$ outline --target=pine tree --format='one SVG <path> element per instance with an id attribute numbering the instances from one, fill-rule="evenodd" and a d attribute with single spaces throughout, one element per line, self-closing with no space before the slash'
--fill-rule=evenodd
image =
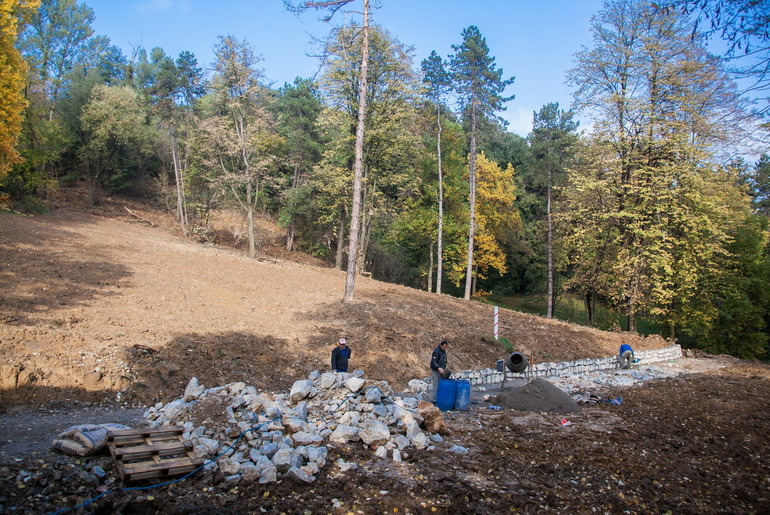
<path id="1" fill-rule="evenodd" d="M 455 90 L 460 98 L 468 127 L 470 144 L 469 165 L 469 207 L 470 217 L 464 299 L 469 300 L 471 295 L 473 271 L 473 260 L 476 226 L 476 168 L 478 131 L 480 123 L 483 119 L 499 119 L 495 113 L 504 109 L 503 104 L 514 98 L 501 96 L 505 89 L 515 81 L 514 77 L 503 79 L 503 71 L 496 66 L 494 57 L 490 56 L 486 41 L 476 26 L 470 26 L 462 32 L 463 42 L 459 45 L 452 45 L 456 53 L 450 57 L 450 68 L 452 72 Z"/>

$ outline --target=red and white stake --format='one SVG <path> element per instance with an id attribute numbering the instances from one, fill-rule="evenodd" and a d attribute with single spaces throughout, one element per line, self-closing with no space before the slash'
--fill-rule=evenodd
<path id="1" fill-rule="evenodd" d="M 494 336 L 495 340 L 499 340 L 499 308 L 498 306 L 494 306 Z"/>

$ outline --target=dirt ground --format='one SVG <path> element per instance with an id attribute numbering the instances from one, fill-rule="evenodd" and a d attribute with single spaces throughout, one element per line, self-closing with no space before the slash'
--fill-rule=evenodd
<path id="1" fill-rule="evenodd" d="M 73 458 L 45 448 L 51 433 L 78 423 L 105 421 L 129 423 L 141 416 L 142 406 L 179 397 L 193 375 L 208 387 L 239 380 L 277 392 L 312 370 L 328 368 L 328 355 L 337 337 L 346 336 L 353 347 L 352 367 L 364 369 L 367 376 L 403 387 L 409 379 L 426 376 L 430 352 L 440 339 L 449 339 L 451 369 L 490 368 L 505 352 L 491 338 L 492 307 L 358 277 L 355 303 L 341 304 L 345 275 L 304 255 L 285 253 L 278 244 L 280 233 L 265 222 L 261 227 L 260 259 L 253 260 L 223 244 L 241 240 L 237 222 L 222 213 L 217 246 L 182 238 L 167 215 L 132 201 L 112 199 L 94 209 L 84 205 L 77 191 L 63 192 L 57 211 L 41 216 L 0 213 L 0 432 L 0 513 L 46 513 L 76 505 L 107 492 L 83 510 L 103 513 L 497 513 L 516 511 L 528 513 L 770 513 L 770 451 L 769 428 L 770 371 L 766 365 L 705 356 L 688 362 L 686 376 L 600 394 L 624 397 L 623 405 L 598 404 L 569 415 L 570 426 L 560 425 L 561 414 L 488 409 L 483 402 L 446 416 L 451 433 L 436 451 L 411 451 L 401 463 L 376 459 L 371 450 L 356 445 L 331 448 L 330 462 L 338 456 L 363 466 L 343 473 L 332 464 L 310 485 L 289 480 L 267 485 L 228 482 L 218 473 L 201 473 L 178 483 L 143 490 L 152 483 L 120 485 L 109 457 Z M 603 332 L 502 309 L 500 332 L 536 361 L 556 361 L 613 355 L 622 341 L 642 350 L 671 344 L 663 339 Z M 451 445 L 465 446 L 468 453 L 450 453 Z M 94 464 L 106 470 L 106 478 L 95 477 Z"/>

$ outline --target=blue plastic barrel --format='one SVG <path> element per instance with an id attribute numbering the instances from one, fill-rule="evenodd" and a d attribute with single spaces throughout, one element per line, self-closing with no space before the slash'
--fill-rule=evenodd
<path id="1" fill-rule="evenodd" d="M 457 385 L 457 381 L 450 379 L 441 379 L 437 390 L 436 401 L 437 407 L 442 411 L 446 411 L 454 409 Z"/>
<path id="2" fill-rule="evenodd" d="M 471 386 L 470 381 L 466 380 L 457 380 L 456 393 L 455 397 L 454 410 L 468 410 L 470 403 Z"/>

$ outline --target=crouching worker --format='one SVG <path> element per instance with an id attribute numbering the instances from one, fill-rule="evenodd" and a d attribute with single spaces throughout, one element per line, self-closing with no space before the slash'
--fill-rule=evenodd
<path id="1" fill-rule="evenodd" d="M 446 351 L 448 346 L 448 342 L 444 340 L 434 349 L 432 355 L 430 363 L 430 367 L 432 374 L 432 384 L 433 388 L 432 395 L 432 402 L 436 402 L 438 388 L 440 379 L 444 378 L 448 378 L 450 374 L 446 368 L 447 366 L 447 356 Z"/>
<path id="2" fill-rule="evenodd" d="M 348 362 L 351 354 L 351 350 L 347 345 L 346 338 L 340 338 L 336 347 L 332 350 L 331 357 L 331 367 L 334 372 L 348 372 Z"/>
<path id="3" fill-rule="evenodd" d="M 620 346 L 618 359 L 619 361 L 619 367 L 623 369 L 629 369 L 634 361 L 634 352 L 632 348 L 628 344 L 624 344 Z"/>

